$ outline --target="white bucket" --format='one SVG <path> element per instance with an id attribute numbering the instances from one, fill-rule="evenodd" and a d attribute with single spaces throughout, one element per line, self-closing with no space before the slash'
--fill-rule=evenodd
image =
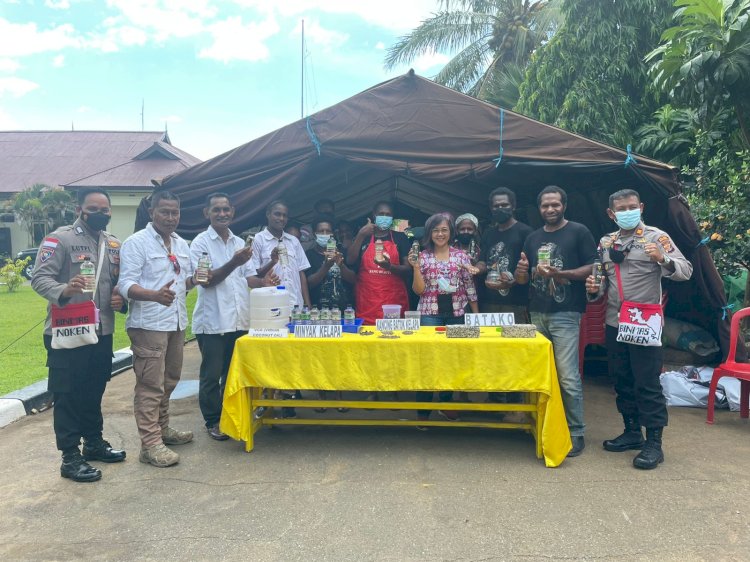
<path id="1" fill-rule="evenodd" d="M 250 328 L 257 329 L 277 329 L 286 328 L 290 320 L 291 311 L 290 298 L 290 293 L 282 286 L 277 287 L 267 287 L 257 288 L 250 291 Z"/>

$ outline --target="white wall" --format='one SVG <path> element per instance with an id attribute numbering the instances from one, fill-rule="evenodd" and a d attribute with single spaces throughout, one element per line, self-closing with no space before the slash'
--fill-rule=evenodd
<path id="1" fill-rule="evenodd" d="M 112 219 L 107 230 L 123 241 L 129 236 L 133 234 L 136 212 L 142 198 L 152 192 L 148 191 L 110 192 L 110 196 L 112 205 Z"/>

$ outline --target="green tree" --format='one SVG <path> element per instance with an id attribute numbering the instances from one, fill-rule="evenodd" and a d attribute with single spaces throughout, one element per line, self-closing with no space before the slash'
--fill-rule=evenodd
<path id="1" fill-rule="evenodd" d="M 748 112 L 750 108 L 750 27 L 750 0 L 676 0 L 673 5 L 678 8 L 674 14 L 675 25 L 666 30 L 662 36 L 663 43 L 646 55 L 646 61 L 652 63 L 649 72 L 656 87 L 689 106 L 697 108 L 704 130 L 710 130 L 708 124 L 726 107 L 733 108 L 735 116 L 734 126 L 739 128 L 741 145 L 750 150 L 750 124 Z"/>
<path id="2" fill-rule="evenodd" d="M 456 54 L 434 78 L 438 83 L 485 100 L 486 90 L 495 72 L 510 64 L 525 66 L 533 52 L 551 36 L 560 24 L 559 0 L 441 0 L 439 11 L 387 50 L 385 67 L 390 70 L 398 65 L 414 61 L 418 56 L 440 52 Z"/>
<path id="3" fill-rule="evenodd" d="M 70 194 L 64 190 L 56 189 L 44 184 L 36 184 L 18 193 L 13 200 L 13 211 L 22 223 L 26 226 L 30 242 L 33 246 L 40 242 L 36 226 L 41 225 L 41 236 L 45 235 L 59 226 L 70 223 L 74 215 L 74 201 Z"/>
<path id="4" fill-rule="evenodd" d="M 671 0 L 565 0 L 562 7 L 565 23 L 548 44 L 534 54 L 528 68 L 515 109 L 528 116 L 617 146 L 624 146 L 632 141 L 634 132 L 661 105 L 650 86 L 643 57 L 656 46 L 672 11 Z"/>
<path id="5" fill-rule="evenodd" d="M 638 152 L 677 166 L 686 164 L 689 150 L 693 145 L 698 124 L 697 112 L 691 109 L 675 108 L 668 104 L 656 110 L 653 116 L 653 121 L 642 126 L 635 133 L 638 140 L 635 146 Z"/>
<path id="6" fill-rule="evenodd" d="M 18 287 L 22 285 L 25 280 L 22 274 L 23 271 L 30 261 L 31 258 L 27 257 L 28 258 L 14 260 L 10 258 L 5 259 L 6 264 L 0 268 L 0 282 L 6 286 L 9 292 L 14 292 Z"/>
<path id="7" fill-rule="evenodd" d="M 715 263 L 720 274 L 736 276 L 743 270 L 750 270 L 750 174 L 750 149 L 738 152 L 731 147 L 727 139 L 714 139 L 705 132 L 699 132 L 690 155 L 698 162 L 695 166 L 683 168 L 683 175 L 689 180 L 686 184 L 686 192 L 693 214 L 707 239 Z M 745 306 L 750 306 L 750 276 L 748 276 L 748 285 L 745 292 Z"/>

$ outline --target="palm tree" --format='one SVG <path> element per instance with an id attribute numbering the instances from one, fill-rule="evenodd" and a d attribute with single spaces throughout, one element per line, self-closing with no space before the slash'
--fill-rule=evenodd
<path id="1" fill-rule="evenodd" d="M 495 73 L 512 64 L 523 70 L 534 50 L 548 40 L 561 23 L 561 0 L 441 0 L 440 5 L 441 10 L 389 48 L 385 60 L 385 67 L 389 70 L 400 64 L 409 63 L 421 55 L 439 52 L 456 53 L 453 57 L 433 79 L 439 83 L 484 100 Z M 512 81 L 514 71 L 510 70 L 507 78 Z"/>
<path id="2" fill-rule="evenodd" d="M 728 105 L 734 110 L 744 146 L 750 149 L 750 123 L 746 114 L 750 107 L 747 96 L 750 88 L 750 0 L 675 0 L 675 25 L 664 32 L 662 36 L 663 43 L 646 56 L 646 61 L 652 63 L 649 73 L 657 88 L 689 102 L 698 102 L 700 120 L 709 120 L 724 107 Z"/>

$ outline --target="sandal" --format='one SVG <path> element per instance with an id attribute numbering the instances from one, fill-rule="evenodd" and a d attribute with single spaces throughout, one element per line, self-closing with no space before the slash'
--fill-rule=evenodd
<path id="1" fill-rule="evenodd" d="M 341 407 L 340 407 L 336 410 L 340 413 L 345 413 L 351 410 L 349 408 Z"/>

